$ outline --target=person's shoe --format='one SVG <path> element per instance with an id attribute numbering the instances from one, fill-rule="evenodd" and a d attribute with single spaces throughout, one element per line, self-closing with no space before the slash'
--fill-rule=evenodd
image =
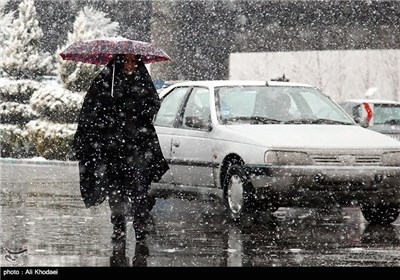
<path id="1" fill-rule="evenodd" d="M 110 266 L 114 266 L 121 267 L 121 266 L 123 267 L 128 266 L 129 260 L 125 255 L 125 247 L 124 250 L 123 255 L 121 252 L 117 252 L 113 250 L 113 254 L 110 258 Z"/>
<path id="2" fill-rule="evenodd" d="M 133 258 L 132 259 L 132 266 L 137 267 L 143 267 L 147 266 L 147 258 L 149 255 L 149 250 L 145 241 L 137 241 L 135 247 L 135 254 Z"/>
<path id="3" fill-rule="evenodd" d="M 129 259 L 125 256 L 120 256 L 116 255 L 118 256 L 111 256 L 110 259 L 110 266 L 113 267 L 127 267 L 129 262 Z"/>
<path id="4" fill-rule="evenodd" d="M 125 238 L 115 239 L 114 237 L 112 240 L 113 250 L 113 254 L 110 258 L 110 266 L 119 267 L 123 267 L 128 266 L 129 261 L 126 256 L 126 242 Z"/>

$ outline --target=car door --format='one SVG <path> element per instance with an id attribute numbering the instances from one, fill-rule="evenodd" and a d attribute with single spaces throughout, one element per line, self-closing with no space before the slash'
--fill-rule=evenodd
<path id="1" fill-rule="evenodd" d="M 172 138 L 171 155 L 171 167 L 175 184 L 180 185 L 198 187 L 214 187 L 213 173 L 212 150 L 212 142 L 210 138 L 211 123 L 210 104 L 210 92 L 208 88 L 204 87 L 193 87 L 185 103 L 184 109 L 181 113 L 180 126 L 175 132 Z"/>
<path id="2" fill-rule="evenodd" d="M 179 113 L 189 89 L 189 87 L 178 87 L 173 89 L 163 97 L 160 108 L 155 118 L 154 123 L 158 136 L 163 154 L 167 161 L 171 163 L 171 149 L 172 137 L 176 128 L 175 128 Z M 173 183 L 173 169 L 170 164 L 170 169 L 164 174 L 159 183 Z"/>

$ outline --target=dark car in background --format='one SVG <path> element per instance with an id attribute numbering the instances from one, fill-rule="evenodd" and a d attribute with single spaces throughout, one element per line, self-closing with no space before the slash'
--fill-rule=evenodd
<path id="1" fill-rule="evenodd" d="M 388 100 L 368 99 L 354 99 L 352 100 L 347 100 L 339 102 L 338 103 L 355 121 L 363 126 L 375 131 L 382 133 L 398 140 L 400 140 L 400 102 Z"/>

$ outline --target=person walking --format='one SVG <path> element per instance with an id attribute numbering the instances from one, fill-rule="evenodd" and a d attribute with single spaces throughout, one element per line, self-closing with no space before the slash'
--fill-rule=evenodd
<path id="1" fill-rule="evenodd" d="M 158 181 L 169 168 L 162 152 L 153 122 L 154 117 L 160 106 L 160 99 L 149 74 L 142 60 L 140 55 L 128 55 L 117 55 L 98 75 L 92 83 L 85 97 L 78 119 L 78 126 L 73 141 L 73 146 L 76 158 L 79 162 L 80 189 L 83 200 L 87 208 L 98 205 L 108 199 L 113 227 L 112 241 L 116 244 L 125 244 L 127 216 L 132 216 L 136 240 L 143 239 L 147 232 L 147 226 L 151 218 L 150 211 L 152 206 L 148 194 L 149 188 L 152 181 Z"/>

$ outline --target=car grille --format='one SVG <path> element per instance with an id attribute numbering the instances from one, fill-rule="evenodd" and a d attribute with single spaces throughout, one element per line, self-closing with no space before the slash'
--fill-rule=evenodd
<path id="1" fill-rule="evenodd" d="M 400 141 L 400 134 L 384 134 L 391 137 L 395 139 Z"/>
<path id="2" fill-rule="evenodd" d="M 381 160 L 381 156 L 379 155 L 355 155 L 344 154 L 340 155 L 311 155 L 312 158 L 315 164 L 320 165 L 379 165 Z"/>

